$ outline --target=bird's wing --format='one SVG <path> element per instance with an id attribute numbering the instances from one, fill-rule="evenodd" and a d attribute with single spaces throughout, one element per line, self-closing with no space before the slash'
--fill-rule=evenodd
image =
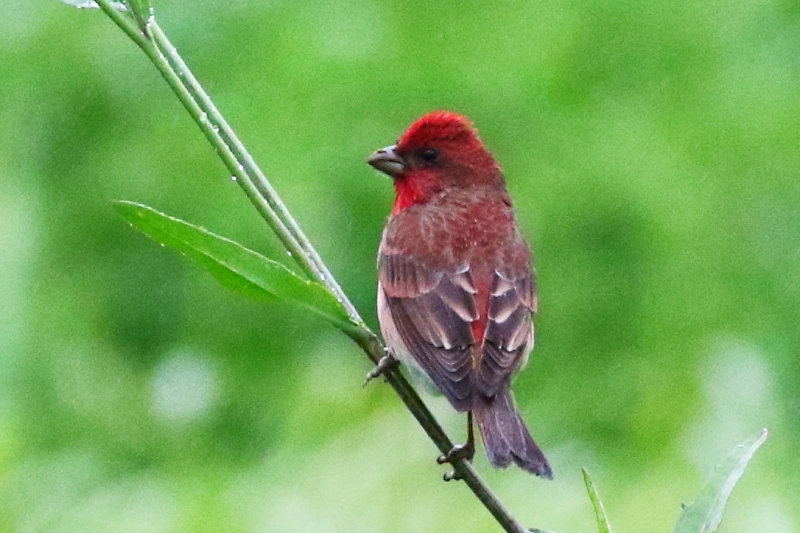
<path id="1" fill-rule="evenodd" d="M 475 344 L 471 324 L 479 318 L 474 298 L 477 291 L 471 279 L 469 268 L 465 267 L 449 272 L 428 267 L 410 255 L 381 253 L 379 257 L 379 278 L 381 289 L 384 293 L 390 316 L 405 348 L 457 410 L 466 411 L 472 408 L 472 386 L 470 376 L 473 366 L 471 348 Z"/>
<path id="2" fill-rule="evenodd" d="M 494 397 L 502 387 L 508 384 L 512 376 L 526 361 L 533 344 L 532 315 L 536 307 L 534 276 L 527 264 L 516 273 L 495 271 L 488 285 L 488 310 L 482 317 L 476 301 L 481 300 L 469 266 L 463 266 L 453 271 L 436 270 L 424 266 L 412 256 L 405 255 L 381 254 L 379 258 L 379 278 L 394 325 L 405 348 L 458 410 L 469 410 L 473 403 L 472 394 L 476 392 L 485 397 Z M 484 332 L 479 349 L 475 337 L 475 330 Z M 472 328 L 477 321 L 479 328 Z"/>
<path id="3" fill-rule="evenodd" d="M 516 273 L 495 271 L 490 287 L 488 317 L 483 340 L 481 361 L 474 376 L 474 381 L 477 390 L 486 397 L 494 397 L 502 385 L 508 383 L 515 372 L 526 363 L 528 355 L 533 347 L 534 335 L 532 315 L 536 310 L 535 283 L 531 268 L 527 267 Z"/>

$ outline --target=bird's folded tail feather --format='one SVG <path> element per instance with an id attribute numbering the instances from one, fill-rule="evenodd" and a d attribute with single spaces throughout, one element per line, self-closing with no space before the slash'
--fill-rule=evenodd
<path id="1" fill-rule="evenodd" d="M 512 461 L 521 468 L 543 478 L 552 479 L 552 471 L 543 453 L 536 444 L 516 408 L 512 394 L 509 389 L 498 393 L 494 398 L 487 399 L 474 409 L 474 415 L 483 440 L 487 455 L 491 464 L 497 468 L 506 468 Z"/>

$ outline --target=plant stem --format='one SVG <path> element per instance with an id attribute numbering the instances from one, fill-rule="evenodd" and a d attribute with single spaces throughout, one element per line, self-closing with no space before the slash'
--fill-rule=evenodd
<path id="1" fill-rule="evenodd" d="M 341 330 L 357 343 L 375 364 L 385 353 L 385 349 L 378 338 L 367 326 L 285 206 L 263 173 L 189 69 L 156 21 L 152 12 L 130 15 L 114 9 L 108 0 L 96 0 L 100 7 L 143 51 L 154 64 L 213 147 L 233 177 L 290 254 L 309 277 L 322 283 L 337 297 L 346 309 L 352 324 L 342 326 Z M 384 376 L 423 428 L 442 454 L 447 454 L 454 445 L 397 367 L 385 371 Z M 481 479 L 467 460 L 459 459 L 451 465 L 504 529 L 511 533 L 525 532 Z M 129 11 L 138 7 L 127 2 Z"/>

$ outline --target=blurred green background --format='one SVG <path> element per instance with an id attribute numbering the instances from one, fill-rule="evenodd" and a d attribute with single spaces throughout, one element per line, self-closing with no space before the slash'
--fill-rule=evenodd
<path id="1" fill-rule="evenodd" d="M 617 532 L 671 532 L 682 502 L 692 501 L 716 463 L 736 444 L 767 426 L 772 433 L 733 493 L 721 532 L 800 532 L 800 361 L 800 1 L 672 1 L 424 2 L 412 0 L 245 2 L 155 0 L 160 23 L 265 171 L 370 325 L 376 326 L 374 256 L 392 195 L 390 183 L 363 162 L 372 150 L 392 143 L 411 121 L 429 110 L 445 108 L 469 114 L 504 167 L 521 223 L 535 248 L 541 303 L 533 362 L 514 384 L 522 411 L 553 465 L 556 481 L 544 482 L 516 469 L 494 472 L 479 452 L 476 466 L 523 525 L 568 533 L 596 531 L 579 469 L 589 467 Z M 487 513 L 463 485 L 442 483 L 434 448 L 386 384 L 361 385 L 369 363 L 349 340 L 322 321 L 286 305 L 265 306 L 232 295 L 177 253 L 156 245 L 114 216 L 111 199 L 138 200 L 292 264 L 145 56 L 101 12 L 38 0 L 0 3 L 0 482 L 0 531 L 251 532 L 473 532 L 498 530 Z M 428 403 L 457 441 L 464 438 L 464 417 L 452 414 L 443 399 Z"/>

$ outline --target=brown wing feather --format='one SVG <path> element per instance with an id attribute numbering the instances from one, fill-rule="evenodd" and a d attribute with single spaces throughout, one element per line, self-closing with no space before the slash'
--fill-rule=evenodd
<path id="1" fill-rule="evenodd" d="M 518 279 L 508 274 L 494 273 L 491 285 L 487 320 L 481 354 L 477 367 L 473 366 L 472 347 L 476 344 L 470 324 L 480 318 L 475 305 L 476 290 L 466 266 L 454 272 L 435 271 L 422 265 L 412 257 L 397 255 L 380 255 L 380 279 L 395 326 L 406 347 L 419 365 L 459 411 L 472 409 L 472 392 L 478 392 L 485 397 L 494 397 L 524 362 L 533 344 L 532 313 L 534 304 L 532 272 Z"/>
<path id="2" fill-rule="evenodd" d="M 478 316 L 472 296 L 475 290 L 469 278 L 469 271 L 463 270 L 449 273 L 426 268 L 412 257 L 396 255 L 381 255 L 379 261 L 379 277 L 394 324 L 404 344 L 419 365 L 446 396 L 457 410 L 464 411 L 472 408 L 472 388 L 470 374 L 472 367 L 471 347 L 475 344 L 470 325 Z"/>
<path id="3" fill-rule="evenodd" d="M 488 314 L 488 321 L 484 336 L 482 358 L 474 379 L 477 388 L 483 396 L 494 397 L 503 385 L 508 383 L 516 370 L 523 365 L 533 345 L 533 333 L 532 316 L 535 299 L 533 294 L 534 286 L 532 271 L 528 270 L 526 275 L 516 278 L 509 274 L 495 272 L 491 287 Z"/>

